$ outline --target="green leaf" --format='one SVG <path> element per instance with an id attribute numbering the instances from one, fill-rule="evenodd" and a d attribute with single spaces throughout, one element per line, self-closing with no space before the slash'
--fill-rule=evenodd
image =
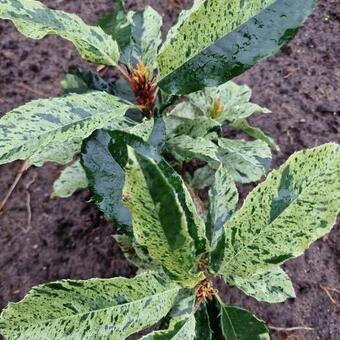
<path id="1" fill-rule="evenodd" d="M 207 165 L 206 165 L 202 167 L 197 169 L 196 169 L 191 179 L 190 180 L 190 186 L 193 188 L 200 190 L 204 189 L 208 187 L 212 186 L 215 180 L 215 173 L 216 171 L 209 166 Z"/>
<path id="2" fill-rule="evenodd" d="M 83 169 L 79 161 L 75 161 L 73 164 L 65 168 L 61 173 L 58 179 L 54 183 L 52 196 L 55 197 L 66 198 L 72 196 L 74 192 L 80 189 L 87 188 L 88 184 L 87 178 Z"/>
<path id="3" fill-rule="evenodd" d="M 152 70 L 156 68 L 156 59 L 158 48 L 161 42 L 161 35 L 162 17 L 151 6 L 146 6 L 144 10 L 136 12 L 132 11 L 126 13 L 122 4 L 119 4 L 118 8 L 112 13 L 104 17 L 99 21 L 99 25 L 103 28 L 106 33 L 111 34 L 113 38 L 117 41 L 121 51 L 121 62 L 128 66 L 131 64 L 136 65 L 140 60 Z"/>
<path id="4" fill-rule="evenodd" d="M 102 130 L 94 132 L 83 144 L 81 157 L 81 161 L 86 173 L 89 184 L 89 188 L 92 193 L 92 200 L 96 203 L 100 210 L 104 212 L 108 218 L 112 220 L 117 226 L 119 230 L 132 236 L 132 225 L 131 216 L 128 209 L 122 204 L 122 195 L 125 175 L 124 170 L 127 160 L 127 145 L 131 145 L 141 151 L 151 153 L 155 151 L 140 138 L 126 132 L 118 131 L 114 131 L 110 132 Z M 118 159 L 117 154 L 120 155 Z"/>
<path id="5" fill-rule="evenodd" d="M 274 54 L 292 39 L 314 7 L 315 0 L 277 0 L 233 1 L 227 4 L 224 0 L 196 0 L 191 10 L 182 12 L 177 25 L 172 28 L 158 56 L 158 62 L 160 74 L 159 85 L 165 92 L 173 94 L 186 94 L 198 91 L 207 86 L 216 86 L 223 83 L 244 72 L 260 60 Z"/>
<path id="6" fill-rule="evenodd" d="M 84 281 L 61 281 L 38 286 L 32 289 L 28 295 L 19 303 L 9 305 L 3 312 L 0 319 L 0 326 L 1 332 L 7 339 L 59 339 L 63 338 L 72 339 L 123 339 L 134 333 L 151 326 L 156 323 L 168 313 L 180 289 L 177 285 L 170 281 L 163 275 L 151 272 L 139 275 L 132 279 L 121 278 L 105 279 L 95 279 Z"/>
<path id="7" fill-rule="evenodd" d="M 228 280 L 236 276 L 247 280 L 255 275 L 271 271 L 280 264 L 291 258 L 301 255 L 310 244 L 328 232 L 334 224 L 340 207 L 340 147 L 336 144 L 329 143 L 313 149 L 298 152 L 291 156 L 286 163 L 269 175 L 265 181 L 249 194 L 242 207 L 225 226 L 226 238 L 224 256 L 220 272 Z"/>
<path id="8" fill-rule="evenodd" d="M 60 98 L 35 100 L 13 110 L 0 119 L 0 164 L 8 163 L 20 159 L 26 160 L 31 158 L 30 163 L 39 165 L 46 161 L 72 160 L 74 154 L 73 153 L 77 148 L 76 144 L 88 136 L 95 130 L 107 126 L 110 121 L 123 121 L 125 113 L 131 106 L 115 97 L 103 92 L 92 92 L 87 94 L 75 94 Z M 74 145 L 69 152 L 62 143 Z M 56 155 L 55 160 L 51 152 L 50 148 L 56 151 Z M 65 151 L 64 155 L 60 155 L 59 149 Z M 118 122 L 113 122 L 114 126 Z"/>
<path id="9" fill-rule="evenodd" d="M 170 321 L 169 328 L 165 330 L 156 331 L 141 338 L 141 340 L 191 340 L 195 339 L 195 325 L 196 323 L 195 318 L 192 314 L 191 316 L 187 317 L 173 319 Z"/>
<path id="10" fill-rule="evenodd" d="M 221 326 L 224 337 L 228 340 L 270 340 L 269 333 L 263 321 L 259 320 L 252 314 L 248 311 L 244 309 L 238 307 L 221 305 Z"/>
<path id="11" fill-rule="evenodd" d="M 238 192 L 234 181 L 228 170 L 221 165 L 215 173 L 215 179 L 213 184 L 209 191 L 209 209 L 207 227 L 207 237 L 211 244 L 212 248 L 215 248 L 218 242 L 222 236 L 224 231 L 223 227 L 226 221 L 229 220 L 235 211 L 238 200 Z"/>
<path id="12" fill-rule="evenodd" d="M 233 140 L 222 138 L 217 141 L 220 148 L 218 157 L 223 164 L 229 171 L 236 182 L 247 183 L 253 182 L 258 180 L 267 173 L 271 166 L 271 151 L 265 143 L 261 141 L 252 141 L 252 142 L 241 140 Z"/>
<path id="13" fill-rule="evenodd" d="M 120 62 L 124 57 L 125 52 L 126 54 L 126 49 L 130 49 L 130 40 L 132 28 L 131 22 L 127 17 L 125 8 L 124 1 L 120 0 L 116 0 L 115 3 L 115 10 L 108 14 L 103 16 L 98 20 L 97 25 L 101 27 L 104 31 L 106 33 L 112 36 L 113 39 L 117 41 L 121 53 Z"/>
<path id="14" fill-rule="evenodd" d="M 100 91 L 104 91 L 110 94 L 115 94 L 113 86 L 107 81 L 102 78 L 94 72 L 86 70 L 80 68 L 76 68 L 68 71 L 65 75 L 64 79 L 61 83 L 63 90 L 63 94 L 76 93 L 86 93 L 92 90 Z"/>
<path id="15" fill-rule="evenodd" d="M 244 119 L 240 119 L 242 120 L 237 120 L 230 123 L 231 126 L 244 132 L 250 136 L 258 140 L 260 140 L 264 142 L 274 150 L 279 151 L 281 151 L 279 147 L 271 137 L 264 133 L 261 129 L 253 127 Z"/>
<path id="16" fill-rule="evenodd" d="M 12 20 L 19 31 L 24 35 L 33 39 L 40 39 L 49 34 L 56 34 L 72 42 L 76 47 L 82 57 L 90 62 L 114 66 L 117 65 L 119 58 L 118 44 L 99 27 L 90 26 L 84 23 L 82 19 L 75 15 L 66 13 L 58 10 L 52 10 L 48 8 L 39 1 L 31 0 L 0 0 L 0 18 Z"/>
<path id="17" fill-rule="evenodd" d="M 129 159 L 125 168 L 126 174 L 123 192 L 124 202 L 131 212 L 132 218 L 133 231 L 138 243 L 147 248 L 151 257 L 161 262 L 163 266 L 172 277 L 186 286 L 192 287 L 200 280 L 200 276 L 197 272 L 198 258 L 196 257 L 195 244 L 189 233 L 189 229 L 185 213 L 176 193 L 174 189 L 165 175 L 153 160 L 144 156 L 128 146 L 128 155 Z"/>
<path id="18" fill-rule="evenodd" d="M 202 137 L 195 138 L 185 135 L 181 135 L 170 139 L 166 141 L 166 147 L 169 152 L 174 155 L 177 160 L 188 160 L 197 159 L 209 162 L 215 163 L 219 163 L 219 159 L 217 157 L 218 150 L 218 146 L 212 142 Z"/>
<path id="19" fill-rule="evenodd" d="M 246 85 L 239 85 L 231 81 L 228 82 L 217 87 L 209 87 L 203 90 L 189 95 L 188 97 L 191 103 L 198 109 L 202 111 L 205 115 L 210 116 L 222 123 L 246 118 L 256 112 L 269 113 L 269 110 L 258 105 L 250 102 L 251 94 L 251 89 Z M 212 112 L 214 101 L 220 101 L 222 111 L 217 113 Z"/>
<path id="20" fill-rule="evenodd" d="M 246 278 L 242 278 L 237 276 L 229 278 L 227 283 L 231 284 L 236 286 L 242 290 L 248 295 L 253 297 L 259 301 L 264 301 L 270 303 L 279 303 L 291 298 L 295 298 L 295 292 L 291 281 L 287 274 L 279 267 L 275 267 L 270 271 L 259 274 L 254 274 L 253 276 Z"/>
<path id="21" fill-rule="evenodd" d="M 212 331 L 210 327 L 210 322 L 208 313 L 207 308 L 205 303 L 201 303 L 200 308 L 196 311 L 195 315 L 196 323 L 196 334 L 195 339 L 198 340 L 213 340 L 213 335 Z"/>

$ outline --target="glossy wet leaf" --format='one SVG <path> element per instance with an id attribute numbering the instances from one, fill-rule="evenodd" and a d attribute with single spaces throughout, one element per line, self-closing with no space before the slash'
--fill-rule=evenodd
<path id="1" fill-rule="evenodd" d="M 101 130 L 103 131 L 97 131 L 84 142 L 81 157 L 81 161 L 86 173 L 88 180 L 93 202 L 116 224 L 119 230 L 132 236 L 132 225 L 131 216 L 129 211 L 122 202 L 122 195 L 125 175 L 124 170 L 127 160 L 127 145 L 131 145 L 142 152 L 157 153 L 154 149 L 146 144 L 143 139 L 126 132 L 112 131 L 112 132 Z"/>
<path id="2" fill-rule="evenodd" d="M 238 200 L 238 192 L 233 178 L 228 170 L 222 164 L 216 172 L 213 184 L 209 191 L 209 205 L 207 227 L 207 236 L 213 248 L 215 247 L 222 236 L 224 229 L 223 227 L 226 221 L 229 220 L 235 211 Z"/>
<path id="3" fill-rule="evenodd" d="M 195 340 L 195 318 L 192 314 L 191 316 L 173 319 L 170 321 L 169 328 L 165 330 L 156 331 L 141 338 L 141 340 Z"/>
<path id="4" fill-rule="evenodd" d="M 267 173 L 271 166 L 271 150 L 263 141 L 254 141 L 234 140 L 222 138 L 218 140 L 219 150 L 218 156 L 221 162 L 228 170 L 236 182 L 247 183 L 253 182 L 258 180 Z"/>
<path id="5" fill-rule="evenodd" d="M 125 204 L 130 210 L 132 217 L 133 232 L 138 243 L 147 248 L 151 257 L 159 261 L 170 275 L 174 279 L 189 287 L 193 287 L 199 280 L 199 274 L 195 274 L 198 260 L 196 256 L 195 243 L 189 232 L 189 228 L 185 213 L 176 193 L 166 176 L 152 159 L 144 156 L 128 146 L 128 161 L 125 168 L 125 182 L 123 190 L 123 199 Z"/>
<path id="6" fill-rule="evenodd" d="M 289 259 L 300 255 L 316 240 L 327 233 L 335 223 L 336 216 L 340 208 L 340 147 L 336 144 L 329 143 L 312 149 L 299 152 L 293 155 L 278 169 L 269 174 L 266 180 L 249 194 L 242 207 L 225 226 L 225 232 L 226 238 L 224 256 L 221 267 L 219 272 L 228 280 L 237 277 L 248 279 L 255 275 L 265 273 L 272 270 L 282 263 Z"/>
<path id="7" fill-rule="evenodd" d="M 220 316 L 221 324 L 222 331 L 225 339 L 230 340 L 270 340 L 269 333 L 263 321 L 258 319 L 250 312 L 244 309 L 238 307 L 232 306 L 227 306 L 221 305 L 221 312 Z"/>
<path id="8" fill-rule="evenodd" d="M 25 298 L 20 303 L 10 304 L 2 313 L 0 319 L 0 331 L 8 339 L 27 339 L 38 340 L 67 338 L 68 339 L 123 339 L 134 333 L 151 326 L 156 323 L 168 313 L 180 289 L 176 284 L 168 280 L 164 275 L 152 272 L 139 275 L 132 279 L 121 278 L 105 279 L 93 279 L 85 281 L 75 281 L 67 280 L 41 285 L 33 288 Z"/>
<path id="9" fill-rule="evenodd" d="M 167 38 L 158 56 L 158 62 L 160 74 L 159 81 L 159 86 L 166 92 L 174 94 L 186 94 L 200 90 L 208 86 L 216 86 L 224 83 L 247 70 L 261 59 L 273 55 L 293 38 L 314 6 L 316 0 L 276 0 L 234 1 L 226 3 L 225 0 L 196 0 L 191 10 L 182 12 L 177 24 L 170 31 Z"/>
<path id="10" fill-rule="evenodd" d="M 0 18 L 11 20 L 22 34 L 33 39 L 40 39 L 49 34 L 56 34 L 72 42 L 76 47 L 82 57 L 90 62 L 112 66 L 117 65 L 119 58 L 118 44 L 99 27 L 86 25 L 83 20 L 76 15 L 67 13 L 57 10 L 52 10 L 48 8 L 39 1 L 31 0 L 0 0 Z"/>
<path id="11" fill-rule="evenodd" d="M 78 189 L 82 189 L 87 188 L 88 184 L 87 178 L 83 169 L 79 161 L 75 161 L 74 163 L 68 166 L 63 170 L 58 178 L 53 185 L 53 191 L 52 196 L 56 197 L 65 198 L 72 196 Z"/>
<path id="12" fill-rule="evenodd" d="M 50 146 L 56 151 L 56 160 L 58 161 L 61 157 L 58 151 L 58 147 L 66 153 L 63 158 L 69 161 L 73 159 L 73 154 L 68 150 L 64 148 L 64 143 L 77 143 L 91 134 L 94 130 L 102 128 L 106 126 L 112 121 L 113 125 L 122 120 L 130 105 L 122 101 L 118 98 L 103 92 L 93 92 L 85 94 L 75 94 L 59 98 L 35 100 L 15 109 L 8 113 L 0 119 L 0 164 L 8 163 L 18 159 L 26 160 L 31 159 L 30 163 L 39 165 L 46 161 L 55 161 L 51 153 Z M 71 151 L 76 150 L 76 145 L 74 145 Z"/>
<path id="13" fill-rule="evenodd" d="M 244 279 L 238 276 L 230 277 L 227 283 L 231 285 L 235 285 L 242 290 L 248 295 L 253 297 L 259 301 L 262 301 L 270 303 L 279 303 L 291 298 L 295 298 L 295 292 L 291 281 L 287 274 L 279 267 L 277 267 L 272 270 L 264 273 L 258 274 L 248 277 Z"/>

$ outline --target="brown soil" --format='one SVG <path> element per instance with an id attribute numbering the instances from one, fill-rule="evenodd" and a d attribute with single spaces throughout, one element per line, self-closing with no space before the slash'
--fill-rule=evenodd
<path id="1" fill-rule="evenodd" d="M 115 228 L 87 201 L 89 195 L 86 191 L 80 192 L 69 199 L 50 199 L 50 193 L 52 184 L 60 168 L 52 163 L 40 169 L 30 169 L 17 187 L 0 219 L 0 309 L 10 301 L 18 301 L 33 285 L 63 278 L 84 279 L 95 277 L 131 276 L 136 271 L 125 260 L 111 236 Z M 338 0 L 320 0 L 316 10 L 294 41 L 279 54 L 260 63 L 237 80 L 241 83 L 246 83 L 253 88 L 253 101 L 272 109 L 272 114 L 254 117 L 252 122 L 273 134 L 283 152 L 274 156 L 275 167 L 282 163 L 294 151 L 332 141 L 340 142 L 340 8 Z M 338 224 L 328 236 L 318 241 L 302 256 L 287 263 L 284 267 L 292 279 L 297 293 L 297 298 L 275 305 L 260 303 L 246 296 L 235 288 L 226 288 L 219 282 L 219 287 L 226 302 L 250 308 L 270 325 L 278 327 L 309 326 L 313 331 L 302 330 L 293 332 L 271 331 L 272 339 L 310 339 L 335 340 L 340 339 L 340 322 L 337 310 L 320 286 L 339 288 L 340 276 L 340 237 Z M 58 95 L 64 70 L 71 66 L 83 65 L 73 47 L 68 43 L 56 37 L 49 37 L 39 41 L 29 40 L 18 34 L 11 23 L 0 21 L 0 115 L 32 99 Z M 52 7 L 80 14 L 88 23 L 94 23 L 99 16 L 111 8 L 112 0 L 81 0 L 65 1 L 49 0 L 44 2 Z M 164 15 L 167 28 L 179 12 L 174 7 L 175 1 L 150 1 L 128 1 L 130 8 L 142 7 L 146 4 L 152 5 Z M 4 195 L 12 182 L 19 167 L 18 163 L 0 167 L 0 198 Z M 28 197 L 33 219 L 28 219 Z M 191 1 L 177 1 L 188 6 Z M 244 195 L 249 187 L 242 190 Z"/>

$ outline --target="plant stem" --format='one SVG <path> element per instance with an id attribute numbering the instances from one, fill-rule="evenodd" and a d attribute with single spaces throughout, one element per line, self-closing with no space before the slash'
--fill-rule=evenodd
<path id="1" fill-rule="evenodd" d="M 24 161 L 21 166 L 16 176 L 14 181 L 3 199 L 0 203 L 0 213 L 2 211 L 11 195 L 22 177 L 25 171 L 29 168 L 29 164 L 28 161 Z"/>

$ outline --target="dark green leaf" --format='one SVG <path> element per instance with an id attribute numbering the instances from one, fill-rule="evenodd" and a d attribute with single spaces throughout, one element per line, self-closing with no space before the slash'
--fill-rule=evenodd
<path id="1" fill-rule="evenodd" d="M 209 316 L 206 305 L 205 303 L 201 303 L 200 308 L 196 311 L 195 315 L 196 323 L 196 335 L 195 340 L 213 340 L 213 333 L 210 327 L 210 323 Z"/>
<path id="2" fill-rule="evenodd" d="M 228 340 L 270 340 L 269 333 L 263 321 L 259 320 L 252 314 L 248 311 L 244 309 L 238 307 L 221 305 L 221 326 L 224 337 Z"/>

